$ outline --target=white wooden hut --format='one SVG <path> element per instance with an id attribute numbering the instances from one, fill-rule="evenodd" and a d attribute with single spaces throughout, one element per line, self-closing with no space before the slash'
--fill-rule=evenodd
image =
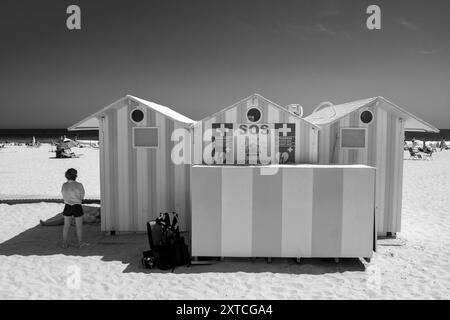
<path id="1" fill-rule="evenodd" d="M 320 127 L 318 147 L 318 163 L 323 164 L 364 164 L 377 168 L 376 179 L 376 201 L 377 231 L 382 234 L 391 233 L 395 234 L 401 230 L 401 219 L 402 197 L 404 131 L 413 131 L 439 132 L 438 129 L 382 97 L 375 97 L 337 105 L 329 103 L 323 103 L 310 115 L 304 118 Z"/>
<path id="2" fill-rule="evenodd" d="M 197 122 L 193 127 L 193 164 L 261 164 L 286 163 L 296 164 L 317 162 L 317 143 L 319 127 L 307 121 L 301 117 L 300 110 L 294 111 L 278 105 L 258 94 L 254 94 Z M 217 157 L 212 159 L 211 153 Z"/>
<path id="3" fill-rule="evenodd" d="M 114 232 L 141 231 L 146 231 L 146 222 L 157 217 L 160 212 L 170 212 L 175 211 L 179 213 L 181 230 L 185 230 L 189 224 L 190 210 L 190 196 L 189 192 L 190 180 L 190 127 L 194 121 L 164 106 L 128 95 L 127 95 L 69 128 L 69 130 L 76 130 L 99 129 L 101 194 L 101 230 Z M 181 154 L 183 161 L 179 164 L 171 160 L 175 144 L 179 143 L 177 139 L 184 144 L 185 153 Z M 172 136 L 175 129 L 181 134 L 181 138 Z"/>

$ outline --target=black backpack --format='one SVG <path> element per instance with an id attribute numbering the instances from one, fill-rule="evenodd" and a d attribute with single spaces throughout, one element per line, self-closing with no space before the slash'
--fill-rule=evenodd
<path id="1" fill-rule="evenodd" d="M 191 259 L 188 248 L 184 238 L 179 236 L 174 239 L 172 246 L 172 264 L 175 266 L 179 266 L 188 265 L 188 267 L 191 263 Z"/>
<path id="2" fill-rule="evenodd" d="M 172 269 L 172 272 L 177 266 L 190 265 L 191 263 L 191 258 L 184 237 L 181 237 L 179 232 L 177 214 L 173 213 L 173 218 L 171 223 L 168 213 L 160 214 L 160 217 L 155 221 L 147 222 L 148 237 L 151 250 L 151 253 L 146 253 L 152 257 L 147 257 L 146 261 L 149 261 L 149 265 L 155 266 L 162 270 Z M 145 251 L 143 254 L 145 260 Z M 146 266 L 143 261 L 144 266 Z"/>

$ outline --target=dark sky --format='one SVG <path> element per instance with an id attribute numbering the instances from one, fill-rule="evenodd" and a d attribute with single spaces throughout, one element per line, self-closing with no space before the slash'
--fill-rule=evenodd
<path id="1" fill-rule="evenodd" d="M 308 115 L 321 101 L 328 100 L 337 103 L 381 95 L 440 128 L 450 128 L 450 0 L 392 1 L 336 0 L 325 1 L 201 0 L 120 1 L 80 0 L 35 1 L 2 0 L 0 6 L 0 128 L 61 128 L 69 126 L 126 94 L 130 94 L 168 106 L 196 120 L 200 119 L 256 92 L 280 104 L 301 103 Z M 69 31 L 66 27 L 66 7 L 71 4 L 80 5 L 82 12 L 82 31 Z M 382 9 L 382 28 L 379 32 L 366 29 L 366 7 L 377 3 Z"/>

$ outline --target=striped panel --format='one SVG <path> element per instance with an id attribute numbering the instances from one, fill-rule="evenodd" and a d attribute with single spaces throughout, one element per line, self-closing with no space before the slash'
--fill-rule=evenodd
<path id="1" fill-rule="evenodd" d="M 127 152 L 128 158 L 128 171 L 129 173 L 128 178 L 130 187 L 128 191 L 129 195 L 129 207 L 128 211 L 129 221 L 129 226 L 128 230 L 138 230 L 139 226 L 138 227 L 139 214 L 138 210 L 139 204 L 137 194 L 139 189 L 141 189 L 141 185 L 138 185 L 138 181 L 137 176 L 138 176 L 137 165 L 137 149 L 133 148 L 133 127 L 138 126 L 132 122 L 129 118 L 129 116 L 134 107 L 128 105 L 127 112 L 127 116 L 129 125 L 128 128 L 129 131 L 127 145 L 128 143 L 128 148 Z"/>
<path id="2" fill-rule="evenodd" d="M 207 168 L 203 167 L 198 168 L 194 167 L 192 169 L 195 179 L 191 179 L 191 188 L 192 198 L 196 200 L 192 202 L 192 212 L 195 213 L 195 219 L 192 220 L 192 256 L 215 256 L 222 255 L 222 243 L 221 239 L 222 235 L 221 229 L 222 191 L 222 171 L 216 167 Z"/>
<path id="3" fill-rule="evenodd" d="M 387 154 L 385 162 L 385 184 L 384 195 L 385 199 L 384 212 L 383 226 L 384 230 L 389 230 L 391 226 L 389 225 L 392 220 L 392 205 L 393 191 L 392 189 L 393 185 L 393 181 L 392 177 L 394 173 L 393 170 L 393 163 L 392 159 L 394 155 L 393 145 L 391 139 L 395 136 L 393 117 L 388 112 L 387 116 L 387 120 L 386 133 L 387 137 L 386 144 L 386 148 Z"/>
<path id="4" fill-rule="evenodd" d="M 156 178 L 157 186 L 156 184 L 157 206 L 157 213 L 166 212 L 167 204 L 167 182 L 166 166 L 168 165 L 167 161 L 166 152 L 167 147 L 166 143 L 166 118 L 162 115 L 156 112 L 156 125 L 159 129 L 159 148 L 157 149 L 156 168 Z"/>
<path id="5" fill-rule="evenodd" d="M 185 170 L 187 169 L 185 164 L 178 164 L 173 166 L 174 174 L 174 209 L 179 215 L 179 226 L 181 230 L 186 230 L 187 226 L 186 221 L 186 175 Z M 174 126 L 175 130 L 184 130 L 182 141 L 186 141 L 188 138 L 188 131 L 185 130 L 181 124 L 175 123 Z M 184 163 L 187 159 L 186 154 L 184 154 Z"/>
<path id="6" fill-rule="evenodd" d="M 312 211 L 313 169 L 308 169 L 282 168 L 282 175 L 282 242 L 281 257 L 306 257 L 311 255 L 312 237 Z"/>
<path id="7" fill-rule="evenodd" d="M 150 147 L 147 151 L 147 162 L 148 184 L 148 191 L 147 195 L 149 199 L 148 202 L 147 216 L 147 220 L 153 220 L 157 217 L 159 213 L 158 209 L 157 188 L 157 162 L 158 150 Z M 152 127 L 156 126 L 156 112 L 152 111 L 148 111 L 148 126 Z"/>
<path id="8" fill-rule="evenodd" d="M 279 123 L 280 121 L 280 110 L 274 106 L 270 104 L 269 104 L 267 108 L 267 118 L 268 118 L 267 122 L 270 123 Z"/>
<path id="9" fill-rule="evenodd" d="M 111 199 L 109 188 L 110 190 L 109 175 L 110 175 L 109 168 L 109 157 L 108 150 L 109 152 L 107 130 L 108 132 L 107 123 L 107 119 L 105 116 L 103 119 L 99 119 L 100 128 L 99 133 L 99 140 L 100 148 L 99 152 L 100 162 L 100 176 L 101 182 L 100 187 L 101 191 L 102 209 L 100 212 L 101 216 L 101 231 L 105 231 L 109 230 L 109 225 L 110 205 L 109 203 Z"/>
<path id="10" fill-rule="evenodd" d="M 392 232 L 401 232 L 401 215 L 402 207 L 403 173 L 403 141 L 405 140 L 404 131 L 404 122 L 399 119 L 400 123 L 399 122 L 398 132 L 399 136 L 397 138 L 396 154 L 397 156 L 395 161 L 397 165 L 396 170 L 396 175 L 397 185 L 395 189 L 396 191 L 396 197 L 395 195 L 396 204 L 394 210 L 394 222 L 393 220 L 394 226 Z"/>
<path id="11" fill-rule="evenodd" d="M 217 122 L 216 121 L 216 117 L 212 117 L 204 122 L 203 125 L 202 132 L 203 130 L 202 137 L 203 135 L 202 146 L 203 162 L 201 163 L 205 163 L 204 159 L 208 159 L 205 157 L 206 153 L 209 157 L 210 156 L 212 148 L 212 141 L 211 143 L 212 135 L 212 124 Z"/>
<path id="12" fill-rule="evenodd" d="M 166 135 L 165 133 L 166 140 L 165 142 L 167 147 L 165 151 L 166 163 L 166 176 L 165 178 L 167 182 L 166 189 L 166 206 L 165 211 L 170 212 L 176 211 L 174 205 L 175 201 L 175 165 L 171 157 L 171 152 L 175 144 L 171 141 L 171 137 L 174 130 L 174 122 L 166 117 L 165 121 L 166 127 Z"/>
<path id="13" fill-rule="evenodd" d="M 317 163 L 318 161 L 318 130 L 310 127 L 309 132 L 310 137 L 309 142 L 309 163 Z"/>
<path id="14" fill-rule="evenodd" d="M 373 235 L 373 223 L 367 223 L 374 220 L 374 193 L 373 189 L 375 184 L 375 169 L 355 169 L 349 168 L 343 170 L 342 219 L 341 257 L 366 257 L 367 252 L 371 252 L 372 244 L 368 241 L 360 241 L 366 238 L 368 234 Z M 355 198 L 358 202 L 358 206 L 355 205 Z"/>
<path id="15" fill-rule="evenodd" d="M 376 175 L 376 181 L 377 183 L 376 190 L 377 232 L 383 232 L 384 228 L 385 202 L 385 190 L 386 172 L 387 130 L 387 112 L 381 108 L 377 108 L 377 135 L 376 156 L 377 154 L 376 166 L 377 170 Z"/>
<path id="16" fill-rule="evenodd" d="M 221 216 L 222 252 L 221 256 L 238 256 L 243 257 L 252 255 L 252 194 L 253 174 L 251 168 L 237 168 L 222 167 L 222 199 Z"/>
<path id="17" fill-rule="evenodd" d="M 202 122 L 200 122 L 194 127 L 193 132 L 194 135 L 193 140 L 193 163 L 196 164 L 202 164 L 203 162 L 203 126 Z"/>
<path id="18" fill-rule="evenodd" d="M 376 166 L 376 157 L 377 149 L 376 151 L 377 139 L 377 123 L 378 121 L 376 109 L 371 109 L 371 110 L 374 115 L 374 119 L 372 123 L 368 125 L 368 148 L 367 159 L 365 163 L 366 164 L 370 166 Z"/>
<path id="19" fill-rule="evenodd" d="M 130 200 L 129 195 L 130 185 L 129 174 L 130 176 L 129 167 L 129 131 L 128 118 L 129 114 L 127 105 L 117 110 L 117 135 L 118 171 L 118 191 L 117 196 L 119 200 L 118 209 L 119 209 L 117 231 L 128 230 L 130 229 L 129 211 L 130 209 Z"/>
<path id="20" fill-rule="evenodd" d="M 194 216 L 192 222 L 192 245 L 193 255 L 204 256 L 332 257 L 371 257 L 374 240 L 373 229 L 374 178 L 375 170 L 371 168 L 281 168 L 279 175 L 261 176 L 259 168 L 215 167 L 202 166 L 192 168 L 195 179 L 192 180 L 192 205 Z"/>
<path id="21" fill-rule="evenodd" d="M 295 125 L 295 163 L 302 163 L 302 157 L 301 157 L 303 154 L 308 152 L 304 143 L 302 143 L 304 140 L 304 131 L 298 119 L 292 116 L 289 116 L 289 123 L 294 123 Z"/>
<path id="22" fill-rule="evenodd" d="M 276 174 L 270 175 L 262 175 L 258 168 L 253 169 L 253 224 L 252 228 L 253 256 L 276 256 L 280 254 L 281 250 L 281 234 L 282 228 L 281 224 L 282 214 L 282 184 L 282 175 L 280 169 Z"/>
<path id="23" fill-rule="evenodd" d="M 111 180 L 112 184 L 111 193 L 112 204 L 110 212 L 110 224 L 111 230 L 115 230 L 119 227 L 118 224 L 119 204 L 118 189 L 118 160 L 117 139 L 118 135 L 117 126 L 117 114 L 115 110 L 110 110 L 110 114 L 108 116 L 109 120 L 110 120 L 108 125 L 109 129 L 109 136 L 110 138 L 109 143 L 110 155 L 112 162 L 110 167 L 111 175 Z"/>
<path id="24" fill-rule="evenodd" d="M 316 257 L 332 257 L 341 251 L 342 223 L 342 174 L 342 169 L 327 168 L 315 169 L 314 168 L 313 203 L 312 234 L 312 249 L 311 256 Z M 335 214 L 330 215 L 331 211 Z"/>
<path id="25" fill-rule="evenodd" d="M 138 149 L 138 156 L 137 175 L 139 178 L 141 189 L 138 194 L 141 199 L 138 201 L 140 208 L 138 216 L 138 230 L 142 231 L 146 230 L 146 222 L 150 220 L 149 203 L 150 198 L 149 195 L 149 182 L 148 153 L 148 149 Z M 143 126 L 150 126 L 150 111 L 146 108 L 144 113 L 144 117 Z"/>

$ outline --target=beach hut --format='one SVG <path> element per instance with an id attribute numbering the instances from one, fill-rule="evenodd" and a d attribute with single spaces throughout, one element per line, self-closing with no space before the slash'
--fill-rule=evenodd
<path id="1" fill-rule="evenodd" d="M 311 163 L 317 162 L 317 143 L 319 127 L 307 121 L 301 117 L 302 110 L 300 106 L 292 105 L 290 109 L 280 106 L 258 94 L 254 94 L 197 122 L 193 127 L 193 164 L 218 164 L 233 165 L 266 164 L 281 163 L 288 164 Z"/>
<path id="2" fill-rule="evenodd" d="M 189 224 L 190 210 L 190 132 L 190 128 L 194 121 L 164 106 L 135 97 L 127 95 L 70 127 L 69 130 L 99 130 L 101 190 L 101 230 L 112 232 L 145 231 L 147 221 L 155 219 L 160 212 L 178 212 L 180 219 L 180 228 L 184 231 Z M 183 151 L 178 154 L 173 153 L 179 143 L 183 144 Z"/>
<path id="3" fill-rule="evenodd" d="M 191 203 L 192 207 L 191 228 L 191 252 L 193 256 L 250 257 L 335 257 L 361 257 L 370 259 L 376 244 L 374 233 L 374 219 L 375 168 L 361 165 L 318 165 L 318 132 L 320 127 L 302 118 L 301 106 L 295 105 L 282 107 L 256 93 L 226 108 L 193 124 L 193 146 L 194 164 L 191 170 Z"/>
<path id="4" fill-rule="evenodd" d="M 438 129 L 382 97 L 375 97 L 337 105 L 328 102 L 320 104 L 311 115 L 304 118 L 320 128 L 318 146 L 318 163 L 323 164 L 364 164 L 377 168 L 376 179 L 376 202 L 375 206 L 377 219 L 377 231 L 382 234 L 395 234 L 401 230 L 402 185 L 403 177 L 403 157 L 404 135 L 405 131 L 439 132 Z"/>
<path id="5" fill-rule="evenodd" d="M 264 198 L 255 198 L 260 186 L 269 187 L 284 185 L 272 193 L 284 198 L 290 192 L 298 193 L 293 180 L 291 188 L 289 179 L 281 179 L 279 168 L 284 165 L 293 166 L 287 172 L 315 172 L 310 178 L 311 194 L 306 198 L 315 209 L 327 203 L 325 210 L 318 210 L 327 214 L 339 207 L 344 218 L 343 202 L 349 209 L 352 202 L 356 207 L 360 197 L 351 198 L 347 192 L 344 199 L 339 186 L 345 185 L 346 191 L 357 185 L 358 176 L 376 168 L 373 211 L 376 216 L 376 231 L 381 234 L 400 232 L 401 219 L 404 131 L 440 132 L 436 128 L 382 97 L 377 97 L 336 105 L 328 102 L 320 104 L 310 116 L 302 117 L 302 107 L 298 105 L 281 106 L 256 93 L 197 122 L 161 105 L 128 95 L 72 126 L 69 130 L 84 130 L 99 129 L 102 218 L 102 231 L 145 231 L 145 222 L 156 217 L 161 212 L 178 211 L 182 230 L 189 230 L 192 224 L 191 208 L 202 208 L 203 189 L 208 187 L 207 182 L 220 185 L 221 192 L 234 189 L 221 185 L 229 179 L 218 172 L 236 173 L 242 180 L 241 172 L 252 172 L 247 181 L 239 184 L 251 186 L 251 202 L 242 202 L 252 206 L 251 214 Z M 200 177 L 214 171 L 217 176 L 208 177 L 205 183 L 196 184 L 197 203 L 193 204 L 191 176 L 194 171 Z M 321 176 L 325 180 L 330 177 L 327 170 L 333 170 L 337 177 L 331 183 L 320 183 Z M 345 177 L 356 169 L 361 170 L 349 184 Z M 298 206 L 292 203 L 287 206 L 294 216 Z M 228 212 L 227 199 L 218 210 Z M 259 177 L 258 168 L 266 170 L 264 179 Z M 329 186 L 335 183 L 337 187 L 321 191 L 322 186 Z M 241 166 L 248 167 L 248 171 L 237 171 Z M 271 178 L 267 170 L 276 168 Z M 221 201 L 229 195 L 220 193 Z M 305 213 L 305 202 L 299 208 Z M 302 190 L 298 198 L 307 194 Z M 209 230 L 205 224 L 200 230 Z M 221 171 L 217 166 L 228 168 Z M 350 231 L 342 231 L 342 236 Z"/>

